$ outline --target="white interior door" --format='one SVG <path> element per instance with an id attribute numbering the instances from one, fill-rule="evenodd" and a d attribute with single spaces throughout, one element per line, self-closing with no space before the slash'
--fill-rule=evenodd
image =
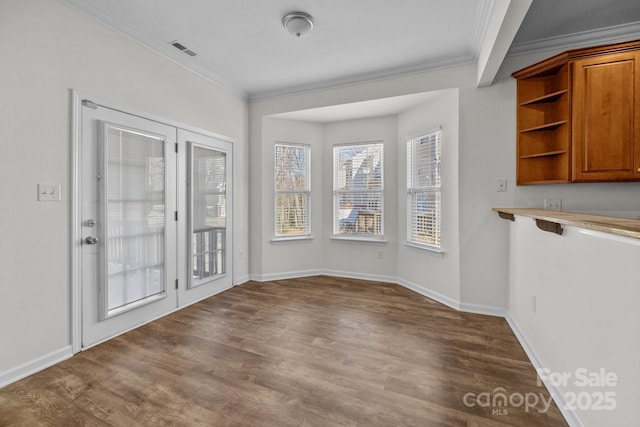
<path id="1" fill-rule="evenodd" d="M 175 219 L 177 208 L 177 156 L 174 149 L 176 141 L 177 128 L 100 106 L 90 105 L 82 108 L 81 162 L 80 181 L 82 228 L 81 239 L 82 347 L 85 348 L 174 310 L 177 306 L 177 224 Z"/>
<path id="2" fill-rule="evenodd" d="M 180 221 L 180 247 L 179 266 L 181 281 L 178 298 L 181 306 L 197 301 L 229 288 L 233 285 L 232 262 L 233 247 L 232 230 L 232 144 L 228 142 L 185 130 L 178 129 L 178 140 L 180 148 L 179 171 L 179 181 L 186 190 L 180 197 L 180 206 L 184 207 L 185 216 Z"/>

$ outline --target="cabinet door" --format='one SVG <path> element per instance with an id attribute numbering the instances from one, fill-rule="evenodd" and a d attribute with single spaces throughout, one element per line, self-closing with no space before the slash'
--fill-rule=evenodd
<path id="1" fill-rule="evenodd" d="M 640 180 L 640 129 L 639 93 L 640 87 L 640 52 L 627 52 L 577 60 L 573 64 L 572 138 L 573 142 L 572 181 L 593 181 Z"/>

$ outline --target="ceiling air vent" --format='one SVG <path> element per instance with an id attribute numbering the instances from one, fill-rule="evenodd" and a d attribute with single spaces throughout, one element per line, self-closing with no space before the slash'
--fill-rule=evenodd
<path id="1" fill-rule="evenodd" d="M 197 55 L 197 53 L 196 53 L 177 41 L 173 41 L 169 43 L 177 49 L 190 56 L 193 57 Z"/>

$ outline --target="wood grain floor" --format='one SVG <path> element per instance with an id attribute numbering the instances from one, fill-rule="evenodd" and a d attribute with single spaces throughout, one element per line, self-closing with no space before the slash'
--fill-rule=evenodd
<path id="1" fill-rule="evenodd" d="M 458 312 L 396 285 L 348 279 L 321 276 L 241 285 L 81 353 L 68 360 L 0 390 L 0 426 L 135 426 L 139 425 L 240 426 L 567 426 L 554 404 L 545 412 L 542 403 L 526 410 L 517 395 L 550 397 L 544 388 L 537 386 L 535 371 L 504 319 Z M 513 400 L 505 406 L 487 406 L 482 398 L 503 392 Z"/>

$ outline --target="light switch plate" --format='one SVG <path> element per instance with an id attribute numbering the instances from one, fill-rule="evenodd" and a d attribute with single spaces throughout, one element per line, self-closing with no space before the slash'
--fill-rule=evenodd
<path id="1" fill-rule="evenodd" d="M 507 179 L 505 178 L 501 178 L 496 180 L 496 191 L 499 192 L 506 192 L 507 190 Z"/>
<path id="2" fill-rule="evenodd" d="M 61 201 L 61 184 L 51 184 L 39 183 L 37 187 L 38 187 L 38 201 Z"/>

